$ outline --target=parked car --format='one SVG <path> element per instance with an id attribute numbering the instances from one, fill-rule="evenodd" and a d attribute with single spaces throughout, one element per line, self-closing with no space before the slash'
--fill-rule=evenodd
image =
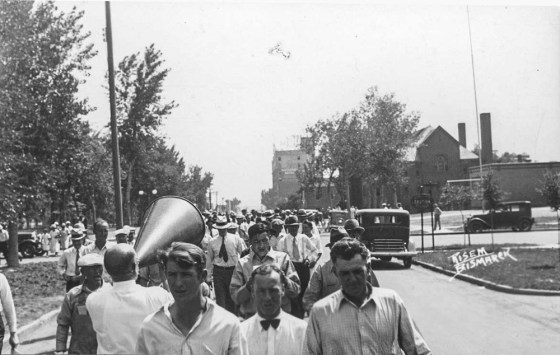
<path id="1" fill-rule="evenodd" d="M 501 229 L 508 229 L 510 228 L 515 231 L 529 231 L 532 227 L 535 221 L 532 217 L 531 202 L 529 201 L 511 201 L 509 202 L 503 202 L 497 205 L 496 208 L 491 210 L 484 214 L 479 214 L 468 217 L 464 225 L 465 232 L 472 233 L 479 233 L 484 230 Z"/>
<path id="2" fill-rule="evenodd" d="M 343 227 L 346 220 L 350 218 L 350 215 L 348 211 L 344 210 L 332 210 L 329 215 L 329 222 L 328 226 L 327 231 L 330 231 L 332 227 L 333 228 Z"/>
<path id="3" fill-rule="evenodd" d="M 364 229 L 361 240 L 370 251 L 370 256 L 385 261 L 390 261 L 393 257 L 402 260 L 405 268 L 410 268 L 412 262 L 412 258 L 417 255 L 415 244 L 410 238 L 410 219 L 409 212 L 405 210 L 391 209 L 363 209 L 356 212 L 356 218 Z"/>
<path id="4" fill-rule="evenodd" d="M 35 256 L 43 256 L 46 252 L 42 247 L 42 243 L 38 239 L 35 232 L 23 231 L 18 233 L 18 249 L 21 254 L 24 258 L 32 258 Z"/>

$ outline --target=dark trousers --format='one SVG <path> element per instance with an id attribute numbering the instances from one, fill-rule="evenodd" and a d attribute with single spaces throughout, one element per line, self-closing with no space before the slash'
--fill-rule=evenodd
<path id="1" fill-rule="evenodd" d="M 297 317 L 303 319 L 304 315 L 303 301 L 303 296 L 310 280 L 310 269 L 306 264 L 298 262 L 293 262 L 293 264 L 300 280 L 301 287 L 301 291 L 297 298 L 292 300 L 292 315 Z"/>
<path id="2" fill-rule="evenodd" d="M 229 290 L 230 285 L 234 269 L 234 267 L 222 267 L 214 265 L 213 268 L 213 278 L 214 288 L 216 299 L 216 303 L 220 306 L 224 308 L 234 314 L 236 314 L 236 307 L 234 302 L 231 297 Z"/>
<path id="3" fill-rule="evenodd" d="M 2 316 L 2 314 L 0 311 L 0 353 L 2 352 L 4 337 L 5 332 L 5 328 Z"/>

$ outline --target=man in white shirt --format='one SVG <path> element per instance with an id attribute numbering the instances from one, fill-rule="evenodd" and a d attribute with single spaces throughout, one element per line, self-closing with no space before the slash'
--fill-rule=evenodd
<path id="1" fill-rule="evenodd" d="M 252 287 L 252 292 L 258 312 L 241 324 L 241 331 L 247 343 L 247 347 L 249 355 L 283 355 L 302 354 L 305 336 L 306 322 L 282 311 L 281 306 L 285 285 L 287 280 L 282 270 L 275 264 L 264 264 L 253 271 L 251 278 L 253 280 Z"/>
<path id="2" fill-rule="evenodd" d="M 307 220 L 302 223 L 302 233 L 308 237 L 317 249 L 318 251 L 317 260 L 321 259 L 322 252 L 321 239 L 320 234 L 317 233 L 317 234 L 313 232 L 313 223 Z M 313 269 L 315 263 L 311 263 L 310 265 L 310 269 Z"/>
<path id="3" fill-rule="evenodd" d="M 73 247 L 68 249 L 64 250 L 58 262 L 58 270 L 59 274 L 66 282 L 66 293 L 83 282 L 83 275 L 81 275 L 78 265 L 80 258 L 85 255 L 85 248 L 82 246 L 85 235 L 84 231 L 77 229 L 72 229 L 71 236 Z"/>
<path id="4" fill-rule="evenodd" d="M 140 327 L 145 317 L 154 312 L 172 299 L 171 295 L 161 287 L 143 287 L 136 284 L 138 266 L 136 253 L 131 245 L 125 244 L 116 244 L 107 250 L 104 257 L 104 264 L 106 269 L 113 281 L 113 287 L 101 290 L 92 294 L 87 298 L 86 307 L 92 321 L 93 328 L 96 332 L 98 344 L 97 354 L 131 354 L 135 352 L 137 339 L 140 331 Z"/>
<path id="5" fill-rule="evenodd" d="M 85 254 L 95 253 L 104 256 L 107 249 L 106 243 L 108 235 L 108 231 L 109 227 L 108 222 L 100 218 L 98 218 L 94 224 L 93 230 L 95 237 L 95 242 L 84 247 Z M 106 269 L 106 267 L 104 264 L 103 279 L 105 282 L 110 283 L 111 279 Z M 75 225 L 78 227 L 78 224 Z"/>
<path id="6" fill-rule="evenodd" d="M 162 261 L 165 267 L 169 288 L 174 300 L 146 318 L 143 322 L 137 340 L 136 354 L 230 354 L 234 355 L 246 353 L 240 330 L 239 320 L 231 313 L 218 306 L 210 299 L 202 294 L 202 286 L 206 278 L 205 255 L 201 248 L 190 243 L 176 242 L 162 255 Z"/>
<path id="7" fill-rule="evenodd" d="M 208 245 L 207 258 L 208 282 L 213 281 L 216 299 L 216 303 L 236 315 L 236 309 L 235 304 L 230 295 L 229 288 L 232 276 L 240 254 L 246 249 L 245 243 L 238 235 L 234 234 L 228 233 L 227 229 L 229 224 L 225 216 L 218 216 L 214 228 L 218 230 L 219 235 L 211 240 Z"/>
<path id="8" fill-rule="evenodd" d="M 5 330 L 4 326 L 4 322 L 2 318 L 2 312 L 7 320 L 10 332 L 9 342 L 13 350 L 17 346 L 19 342 L 17 334 L 17 321 L 15 308 L 10 287 L 7 279 L 3 273 L 0 273 L 0 343 L 0 354 L 2 351 Z"/>
<path id="9" fill-rule="evenodd" d="M 299 277 L 301 288 L 299 298 L 292 303 L 292 314 L 303 319 L 304 312 L 302 299 L 310 279 L 310 267 L 317 262 L 318 251 L 311 241 L 307 236 L 298 233 L 299 223 L 296 216 L 290 216 L 285 220 L 285 225 L 289 233 L 279 241 L 277 246 L 279 251 L 285 252 L 289 255 Z"/>

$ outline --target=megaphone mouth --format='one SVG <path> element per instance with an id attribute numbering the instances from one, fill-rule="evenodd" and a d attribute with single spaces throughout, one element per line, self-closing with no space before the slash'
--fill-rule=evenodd
<path id="1" fill-rule="evenodd" d="M 158 250 L 167 249 L 174 242 L 185 242 L 199 245 L 204 236 L 205 230 L 205 226 L 202 214 L 194 204 L 185 198 L 177 196 L 162 196 L 153 201 L 145 211 L 142 225 L 138 233 L 134 247 L 137 253 L 139 261 L 139 267 L 144 267 L 156 263 L 157 259 L 156 254 Z"/>

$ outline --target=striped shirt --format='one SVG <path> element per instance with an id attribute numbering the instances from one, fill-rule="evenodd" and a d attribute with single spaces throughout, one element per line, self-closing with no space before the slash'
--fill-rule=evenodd
<path id="1" fill-rule="evenodd" d="M 304 348 L 304 354 L 338 355 L 343 354 L 361 355 L 372 354 L 401 354 L 401 349 L 406 354 L 431 354 L 430 350 L 422 337 L 413 324 L 413 320 L 408 313 L 399 295 L 394 290 L 379 288 L 374 288 L 368 284 L 369 294 L 360 307 L 357 306 L 345 297 L 341 290 L 336 292 L 317 302 L 312 308 L 309 320 Z"/>

